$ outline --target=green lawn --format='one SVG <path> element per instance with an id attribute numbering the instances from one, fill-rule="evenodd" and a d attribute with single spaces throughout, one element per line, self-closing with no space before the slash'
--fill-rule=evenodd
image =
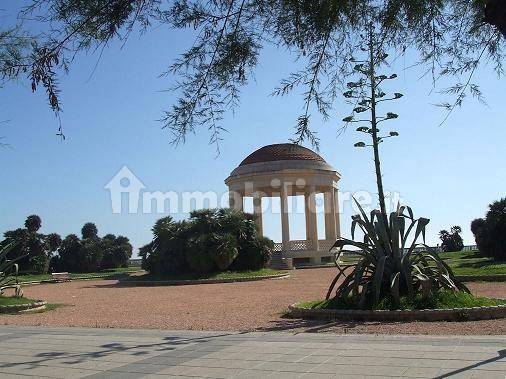
<path id="1" fill-rule="evenodd" d="M 456 275 L 473 275 L 477 276 L 490 275 L 506 275 L 506 262 L 496 262 L 492 259 L 481 255 L 478 251 L 468 251 L 464 252 L 440 253 L 439 255 L 453 270 Z"/>
<path id="2" fill-rule="evenodd" d="M 0 296 L 0 306 L 26 304 L 35 302 L 35 300 L 26 298 L 18 298 L 14 297 Z"/>
<path id="3" fill-rule="evenodd" d="M 98 276 L 103 279 L 115 279 L 128 276 L 129 273 L 141 271 L 142 269 L 139 267 L 128 267 L 126 268 L 120 268 L 90 273 L 70 273 L 70 278 L 74 280 L 91 278 Z M 19 281 L 23 282 L 49 280 L 53 279 L 51 274 L 23 274 L 18 276 Z"/>
<path id="4" fill-rule="evenodd" d="M 397 309 L 404 310 L 427 309 L 445 309 L 489 306 L 502 305 L 506 304 L 506 300 L 501 300 L 482 297 L 476 297 L 470 294 L 462 292 L 445 291 L 441 291 L 431 296 L 429 299 L 422 299 L 420 295 L 413 297 L 402 296 L 398 307 L 391 298 L 385 298 L 373 309 L 377 310 L 393 310 Z M 357 301 L 351 298 L 345 300 L 332 298 L 334 299 L 302 302 L 297 305 L 307 309 L 360 309 Z"/>
<path id="5" fill-rule="evenodd" d="M 258 270 L 250 271 L 232 271 L 218 272 L 206 274 L 200 274 L 192 273 L 176 275 L 164 276 L 157 276 L 149 274 L 140 275 L 136 276 L 131 276 L 129 280 L 142 281 L 182 280 L 189 280 L 212 279 L 237 279 L 241 278 L 263 276 L 281 274 L 286 272 L 267 268 Z"/>
<path id="6" fill-rule="evenodd" d="M 462 252 L 441 253 L 437 254 L 452 268 L 455 275 L 471 275 L 475 276 L 496 275 L 506 275 L 506 262 L 496 262 L 491 258 L 483 256 L 477 251 L 460 251 Z M 356 262 L 358 256 L 345 255 L 340 261 L 344 264 L 348 264 Z"/>

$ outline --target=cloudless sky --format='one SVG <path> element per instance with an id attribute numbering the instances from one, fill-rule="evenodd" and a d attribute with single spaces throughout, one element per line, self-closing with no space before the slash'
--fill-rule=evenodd
<path id="1" fill-rule="evenodd" d="M 136 248 L 150 241 L 152 224 L 161 214 L 112 214 L 110 193 L 104 187 L 123 166 L 127 166 L 144 184 L 149 191 L 214 191 L 221 195 L 227 191 L 224 180 L 243 158 L 256 149 L 267 144 L 289 142 L 303 105 L 300 89 L 285 98 L 269 96 L 275 86 L 297 66 L 288 52 L 268 45 L 263 52 L 253 81 L 243 90 L 241 105 L 234 114 L 228 112 L 222 124 L 227 130 L 220 145 L 221 154 L 216 156 L 215 147 L 208 144 L 209 134 L 204 127 L 177 149 L 169 144 L 170 137 L 158 120 L 176 99 L 177 94 L 166 90 L 174 84 L 174 77 L 159 77 L 173 60 L 192 43 L 192 32 L 170 30 L 164 26 L 151 28 L 144 36 L 133 35 L 122 49 L 120 43 L 111 43 L 99 59 L 99 53 L 77 56 L 68 76 L 62 76 L 60 85 L 63 105 L 62 121 L 67 139 L 62 142 L 56 135 L 57 123 L 48 106 L 42 89 L 33 95 L 26 81 L 11 83 L 0 90 L 0 121 L 0 135 L 11 148 L 0 149 L 0 168 L 2 175 L 0 206 L 0 233 L 22 226 L 27 214 L 39 214 L 43 221 L 42 233 L 56 232 L 64 236 L 70 233 L 80 234 L 81 226 L 88 221 L 96 222 L 101 235 L 112 233 L 128 236 Z M 485 214 L 488 204 L 505 196 L 506 156 L 504 149 L 506 135 L 505 78 L 497 78 L 491 67 L 480 68 L 475 76 L 486 98 L 487 106 L 468 98 L 462 108 L 456 110 L 442 127 L 438 126 L 444 115 L 443 110 L 432 105 L 442 100 L 432 89 L 431 78 L 419 79 L 422 73 L 419 69 L 404 70 L 413 62 L 413 57 L 399 58 L 387 73 L 395 72 L 400 76 L 387 89 L 404 93 L 405 97 L 384 110 L 399 112 L 399 119 L 389 124 L 389 128 L 398 130 L 401 136 L 382 145 L 382 162 L 385 188 L 400 194 L 404 203 L 412 206 L 416 215 L 430 218 L 427 239 L 428 244 L 438 244 L 438 231 L 456 225 L 462 226 L 465 244 L 475 244 L 469 225 L 472 220 Z M 342 176 L 340 191 L 350 193 L 365 191 L 375 193 L 374 169 L 371 151 L 352 147 L 361 137 L 351 128 L 339 137 L 337 131 L 342 125 L 341 119 L 349 114 L 351 108 L 339 98 L 327 123 L 314 114 L 313 125 L 320 138 L 320 153 Z M 276 240 L 281 240 L 278 216 L 266 215 L 266 234 Z M 304 230 L 303 214 L 290 217 L 292 238 L 303 238 Z M 341 228 L 344 236 L 349 236 L 350 216 L 354 213 L 348 201 L 341 211 Z M 12 22 L 15 15 L 14 9 L 8 9 L 0 15 L 0 22 Z M 187 215 L 173 215 L 177 220 Z"/>

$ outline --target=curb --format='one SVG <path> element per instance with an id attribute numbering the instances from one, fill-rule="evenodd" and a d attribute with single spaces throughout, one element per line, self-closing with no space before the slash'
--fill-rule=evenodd
<path id="1" fill-rule="evenodd" d="M 310 309 L 297 307 L 297 304 L 291 304 L 288 309 L 288 314 L 292 317 L 296 318 L 319 319 L 335 319 L 365 321 L 469 321 L 506 318 L 506 305 L 482 307 L 443 309 L 428 309 L 407 311 L 401 310 L 349 310 L 327 309 Z"/>
<path id="2" fill-rule="evenodd" d="M 83 277 L 79 277 L 69 278 L 71 279 L 65 282 L 69 282 L 76 281 L 91 280 L 97 279 L 114 280 L 119 280 L 116 278 L 109 278 L 113 275 L 94 275 L 92 276 Z M 30 285 L 45 284 L 49 284 L 66 283 L 55 279 L 42 279 L 44 280 L 36 281 L 31 281 L 19 282 L 20 285 Z M 128 274 L 141 272 L 145 270 L 138 270 L 140 271 L 136 271 L 128 272 Z M 122 275 L 120 274 L 112 274 L 115 275 Z"/>
<path id="3" fill-rule="evenodd" d="M 47 303 L 47 302 L 42 300 L 38 300 L 32 303 L 13 305 L 4 305 L 0 306 L 0 314 L 11 313 L 20 312 L 24 312 L 34 310 L 44 309 L 46 307 Z"/>
<path id="4" fill-rule="evenodd" d="M 133 286 L 140 285 L 170 285 L 174 286 L 181 285 L 188 285 L 211 284 L 230 283 L 241 282 L 245 282 L 265 280 L 272 279 L 285 279 L 290 277 L 290 273 L 285 273 L 281 274 L 278 274 L 262 276 L 257 276 L 237 278 L 223 279 L 208 279 L 186 280 L 163 280 L 145 281 L 123 280 L 119 280 L 120 284 Z"/>

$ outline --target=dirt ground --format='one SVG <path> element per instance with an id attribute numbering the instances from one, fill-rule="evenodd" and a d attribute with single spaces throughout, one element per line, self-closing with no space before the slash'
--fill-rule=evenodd
<path id="1" fill-rule="evenodd" d="M 110 328 L 138 328 L 237 331 L 272 331 L 358 333 L 399 334 L 437 334 L 442 335 L 461 334 L 506 334 L 506 319 L 471 322 L 407 322 L 403 323 L 355 322 L 334 322 L 293 320 L 282 316 L 288 305 L 301 300 L 311 300 L 324 298 L 328 285 L 336 272 L 332 268 L 293 270 L 290 278 L 238 283 L 177 286 L 125 286 L 114 280 L 77 281 L 68 283 L 37 285 L 24 287 L 25 297 L 47 300 L 51 304 L 64 304 L 57 309 L 37 314 L 11 315 L 0 315 L 0 324 L 15 325 L 76 326 Z M 506 283 L 468 283 L 474 294 L 506 299 Z"/>

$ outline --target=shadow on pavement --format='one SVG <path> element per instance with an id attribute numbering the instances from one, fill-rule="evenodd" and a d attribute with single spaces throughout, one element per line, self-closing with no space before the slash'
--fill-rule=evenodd
<path id="1" fill-rule="evenodd" d="M 441 379 L 451 377 L 453 376 L 467 371 L 484 365 L 490 363 L 494 362 L 506 357 L 506 349 L 505 349 L 498 351 L 498 356 L 480 362 L 475 364 L 471 365 L 452 371 L 440 376 L 438 376 L 434 379 Z"/>
<path id="2" fill-rule="evenodd" d="M 143 344 L 130 344 L 126 345 L 122 343 L 107 343 L 96 347 L 90 346 L 90 352 L 78 352 L 50 351 L 38 353 L 33 360 L 28 359 L 22 362 L 18 362 L 0 363 L 0 368 L 9 368 L 19 366 L 28 366 L 27 368 L 35 368 L 39 365 L 55 359 L 67 359 L 61 364 L 70 365 L 86 362 L 91 359 L 101 358 L 121 352 L 125 352 L 135 356 L 142 356 L 150 353 L 154 351 L 163 352 L 169 351 L 184 347 L 189 345 L 209 342 L 216 338 L 225 337 L 233 334 L 223 334 L 210 336 L 189 338 L 179 337 L 164 337 L 162 342 Z"/>

